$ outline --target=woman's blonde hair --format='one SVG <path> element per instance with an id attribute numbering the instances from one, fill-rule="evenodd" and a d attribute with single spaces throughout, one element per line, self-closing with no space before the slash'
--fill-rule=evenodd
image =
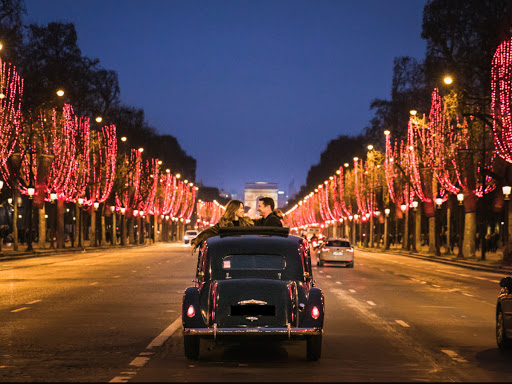
<path id="1" fill-rule="evenodd" d="M 230 200 L 226 205 L 226 209 L 224 215 L 223 213 L 223 218 L 227 219 L 228 220 L 234 220 L 236 211 L 239 209 L 241 204 L 243 205 L 242 201 L 236 200 Z"/>

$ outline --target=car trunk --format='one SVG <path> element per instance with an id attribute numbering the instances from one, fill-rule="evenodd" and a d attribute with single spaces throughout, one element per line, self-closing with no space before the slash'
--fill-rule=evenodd
<path id="1" fill-rule="evenodd" d="M 280 280 L 247 278 L 243 279 L 221 280 L 217 281 L 216 298 L 214 321 L 219 328 L 228 327 L 284 327 L 291 322 L 295 296 L 295 283 Z"/>

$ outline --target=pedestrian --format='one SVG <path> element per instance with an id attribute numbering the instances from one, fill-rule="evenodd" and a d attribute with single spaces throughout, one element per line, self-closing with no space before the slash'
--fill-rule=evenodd
<path id="1" fill-rule="evenodd" d="M 216 224 L 211 227 L 204 230 L 195 237 L 190 243 L 192 247 L 192 255 L 198 246 L 205 240 L 219 234 L 219 229 L 224 227 L 253 226 L 255 222 L 250 218 L 245 216 L 244 204 L 238 200 L 232 200 L 227 203 L 225 212 L 224 213 Z"/>
<path id="2" fill-rule="evenodd" d="M 276 210 L 274 209 L 275 205 L 274 200 L 270 197 L 262 197 L 258 202 L 258 211 L 262 217 L 262 218 L 254 220 L 254 225 L 259 226 L 264 226 L 283 227 L 282 220 L 283 216 L 282 212 L 278 209 Z"/>

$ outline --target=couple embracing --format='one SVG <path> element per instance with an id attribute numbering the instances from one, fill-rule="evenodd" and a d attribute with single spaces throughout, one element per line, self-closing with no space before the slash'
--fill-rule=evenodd
<path id="1" fill-rule="evenodd" d="M 215 225 L 199 233 L 197 237 L 191 241 L 192 254 L 202 242 L 210 237 L 215 236 L 219 234 L 219 228 L 224 227 L 249 226 L 267 226 L 282 227 L 282 221 L 283 213 L 278 209 L 274 209 L 275 205 L 274 200 L 270 197 L 262 197 L 258 203 L 258 211 L 261 216 L 261 219 L 253 219 L 245 216 L 244 204 L 238 200 L 231 200 L 227 203 L 225 212 L 223 215 Z"/>

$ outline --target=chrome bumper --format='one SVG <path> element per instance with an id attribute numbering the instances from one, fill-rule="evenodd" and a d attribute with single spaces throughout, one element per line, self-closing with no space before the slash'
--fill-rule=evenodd
<path id="1" fill-rule="evenodd" d="M 270 328 L 266 327 L 244 328 L 218 328 L 215 323 L 214 326 L 206 328 L 184 328 L 183 334 L 188 335 L 193 335 L 217 338 L 217 336 L 250 336 L 254 335 L 269 336 L 286 336 L 290 339 L 305 336 L 321 335 L 323 331 L 321 328 L 311 327 L 313 328 L 292 328 L 289 326 L 286 328 Z"/>

